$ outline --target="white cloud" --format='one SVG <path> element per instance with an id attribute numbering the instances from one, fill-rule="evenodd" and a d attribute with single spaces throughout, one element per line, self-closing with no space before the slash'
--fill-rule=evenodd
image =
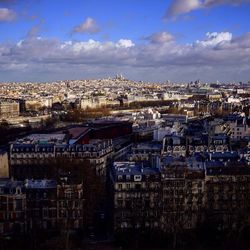
<path id="1" fill-rule="evenodd" d="M 206 35 L 206 39 L 202 41 L 196 41 L 196 45 L 204 46 L 204 47 L 208 46 L 212 47 L 223 44 L 223 43 L 227 43 L 231 41 L 232 39 L 232 34 L 228 32 L 220 32 L 222 33 L 214 32 L 208 32 Z"/>
<path id="2" fill-rule="evenodd" d="M 121 39 L 117 41 L 106 41 L 104 42 L 91 39 L 86 41 L 66 41 L 62 42 L 56 39 L 52 39 L 28 37 L 14 44 L 0 44 L 0 68 L 1 80 L 5 79 L 24 80 L 34 79 L 43 81 L 49 79 L 78 78 L 97 77 L 113 75 L 117 72 L 121 72 L 131 79 L 135 78 L 143 80 L 193 80 L 197 78 L 210 81 L 217 80 L 249 80 L 250 70 L 250 32 L 240 37 L 233 37 L 231 33 L 227 32 L 208 32 L 204 38 L 189 44 L 180 44 L 173 40 L 169 42 L 153 42 L 148 38 L 144 44 L 135 44 L 131 39 Z M 155 37 L 154 33 L 149 37 Z"/>
<path id="3" fill-rule="evenodd" d="M 120 39 L 118 42 L 117 46 L 120 47 L 128 48 L 136 46 L 135 45 L 131 40 L 127 39 Z"/>
<path id="4" fill-rule="evenodd" d="M 89 17 L 83 22 L 83 23 L 75 27 L 74 26 L 73 32 L 76 33 L 95 33 L 99 31 L 100 29 L 97 24 L 95 20 L 93 18 Z"/>
<path id="5" fill-rule="evenodd" d="M 16 13 L 13 11 L 7 8 L 0 8 L 0 22 L 7 21 L 13 21 L 16 17 Z"/>

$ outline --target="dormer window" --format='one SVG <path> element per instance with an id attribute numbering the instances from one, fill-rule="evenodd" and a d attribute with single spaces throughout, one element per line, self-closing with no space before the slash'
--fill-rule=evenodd
<path id="1" fill-rule="evenodd" d="M 21 192 L 20 188 L 17 188 L 16 190 L 16 194 L 21 194 Z"/>
<path id="2" fill-rule="evenodd" d="M 142 177 L 141 175 L 135 175 L 134 177 L 134 181 L 141 181 Z"/>

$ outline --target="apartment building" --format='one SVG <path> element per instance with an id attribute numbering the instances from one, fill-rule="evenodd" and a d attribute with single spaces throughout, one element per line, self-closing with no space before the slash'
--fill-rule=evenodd
<path id="1" fill-rule="evenodd" d="M 23 140 L 18 140 L 10 146 L 10 161 L 11 169 L 13 176 L 24 178 L 27 178 L 27 176 L 32 176 L 25 171 L 31 171 L 39 171 L 38 167 L 31 170 L 29 166 L 27 169 L 23 166 L 41 165 L 52 164 L 52 161 L 56 161 L 56 159 L 74 160 L 76 162 L 80 162 L 87 161 L 94 166 L 98 175 L 106 175 L 106 164 L 108 159 L 112 157 L 113 151 L 113 147 L 112 140 L 90 140 L 88 144 L 69 144 L 67 140 L 65 134 L 35 134 L 22 139 Z"/>
<path id="2" fill-rule="evenodd" d="M 21 181 L 13 181 L 9 179 L 0 179 L 0 235 L 6 235 L 14 233 L 24 233 L 26 230 L 26 196 L 24 187 L 24 183 Z"/>
<path id="3" fill-rule="evenodd" d="M 4 151 L 0 150 L 0 178 L 9 178 L 9 168 L 8 155 L 6 151 Z"/>
<path id="4" fill-rule="evenodd" d="M 0 99 L 0 118 L 5 119 L 7 118 L 19 116 L 19 103 L 15 101 L 11 100 L 4 99 Z"/>
<path id="5" fill-rule="evenodd" d="M 238 162 L 231 162 L 229 166 L 211 166 L 207 168 L 205 180 L 206 206 L 207 221 L 215 225 L 222 230 L 226 229 L 229 230 L 233 230 L 249 225 L 250 221 L 250 171 L 249 167 L 244 166 Z"/>
<path id="6" fill-rule="evenodd" d="M 161 229 L 166 232 L 174 232 L 187 229 L 194 229 L 203 222 L 204 194 L 204 172 L 201 170 L 189 170 L 186 166 L 176 165 L 164 167 L 161 171 L 161 180 L 162 196 Z"/>
<path id="7" fill-rule="evenodd" d="M 205 168 L 201 168 L 188 166 L 186 161 L 181 161 L 168 157 L 168 160 L 162 160 L 156 164 L 147 165 L 146 162 L 115 162 L 111 176 L 113 189 L 114 213 L 114 228 L 115 232 L 140 229 L 142 231 L 150 228 L 150 230 L 158 230 L 164 233 L 180 233 L 186 230 L 193 230 L 205 224 L 209 223 L 219 230 L 229 229 L 236 230 L 250 225 L 250 167 L 232 158 L 231 162 L 218 160 L 206 162 Z"/>
<path id="8" fill-rule="evenodd" d="M 49 180 L 45 179 L 41 180 L 34 180 L 16 181 L 9 179 L 0 179 L 0 235 L 23 234 L 32 231 L 44 231 L 73 230 L 82 229 L 84 221 L 83 204 L 83 184 L 69 183 L 64 181 L 58 182 L 54 180 Z"/>
<path id="9" fill-rule="evenodd" d="M 160 173 L 158 168 L 151 168 L 142 164 L 133 162 L 115 162 L 114 167 L 111 174 L 111 178 L 113 187 L 114 217 L 114 230 L 118 232 L 124 230 L 133 230 L 141 228 L 153 230 L 159 228 L 159 221 L 160 189 Z"/>

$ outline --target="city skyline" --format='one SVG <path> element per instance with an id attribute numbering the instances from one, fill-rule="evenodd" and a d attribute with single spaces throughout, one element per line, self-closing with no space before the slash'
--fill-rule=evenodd
<path id="1" fill-rule="evenodd" d="M 229 82 L 248 81 L 250 70 L 250 36 L 247 19 L 250 8 L 250 1 L 246 0 L 191 0 L 159 1 L 156 5 L 154 0 L 118 1 L 56 1 L 35 1 L 1 0 L 0 5 L 0 28 L 2 36 L 0 38 L 0 81 L 48 81 L 68 79 L 101 78 L 120 73 L 133 80 L 156 81 L 164 81 L 169 80 L 174 82 L 189 81 L 199 79 L 210 82 L 218 80 L 222 82 Z"/>

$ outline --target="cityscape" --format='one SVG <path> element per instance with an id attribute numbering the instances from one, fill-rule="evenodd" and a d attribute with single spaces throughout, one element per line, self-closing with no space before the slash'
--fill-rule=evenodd
<path id="1" fill-rule="evenodd" d="M 5 37 L 0 39 L 0 250 L 71 250 L 174 249 L 192 250 L 231 249 L 246 250 L 250 248 L 250 57 L 249 28 L 244 20 L 250 12 L 249 1 L 225 0 L 173 0 L 158 4 L 150 0 L 145 0 L 145 6 L 136 13 L 142 22 L 131 12 L 132 6 L 139 8 L 142 1 L 129 1 L 125 4 L 117 1 L 107 0 L 107 4 L 113 5 L 112 10 L 103 3 L 99 6 L 113 21 L 109 22 L 95 5 L 97 1 L 77 1 L 71 5 L 66 0 L 56 1 L 0 1 L 0 29 Z M 216 27 L 222 32 L 207 32 L 204 41 L 200 35 L 206 25 L 211 29 L 214 18 L 220 18 Z M 164 9 L 156 25 L 151 19 L 157 17 L 151 6 L 157 10 Z M 27 34 L 23 36 L 19 33 L 25 26 Z M 135 25 L 133 30 L 126 27 L 131 22 Z M 234 15 L 238 17 L 237 22 L 231 22 Z M 82 15 L 78 7 L 87 10 Z M 121 33 L 113 31 L 123 26 Z M 58 6 L 57 14 L 51 10 Z M 205 18 L 199 22 L 202 12 Z M 106 26 L 109 35 L 103 31 Z"/>

